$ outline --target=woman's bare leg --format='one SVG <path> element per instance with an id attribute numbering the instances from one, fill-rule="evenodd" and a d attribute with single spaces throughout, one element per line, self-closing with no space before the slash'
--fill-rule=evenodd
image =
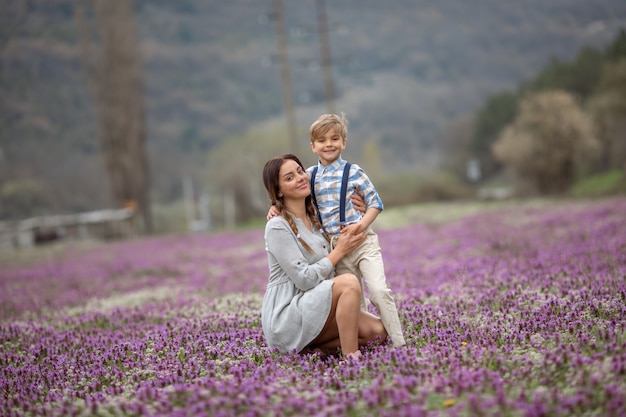
<path id="1" fill-rule="evenodd" d="M 374 315 L 368 312 L 360 311 L 359 313 L 358 346 L 364 346 L 371 342 L 376 340 L 385 341 L 388 335 L 381 320 Z M 330 353 L 336 351 L 337 348 L 341 346 L 339 336 L 325 343 L 321 343 L 314 346 L 326 353 Z"/>
<path id="2" fill-rule="evenodd" d="M 332 295 L 332 303 L 328 318 L 324 327 L 317 338 L 308 346 L 312 348 L 330 349 L 341 347 L 343 354 L 355 352 L 358 348 L 359 340 L 360 296 L 360 286 L 356 277 L 351 274 L 344 274 L 333 278 Z"/>
<path id="3" fill-rule="evenodd" d="M 358 345 L 361 290 L 357 280 L 357 285 L 348 285 L 340 295 L 338 299 L 336 311 L 336 321 L 339 334 L 342 353 L 345 355 L 354 352 L 358 350 Z"/>
<path id="4" fill-rule="evenodd" d="M 378 339 L 382 341 L 386 340 L 387 336 L 388 336 L 381 319 L 368 312 L 360 311 L 359 324 L 359 329 L 358 333 L 359 337 L 359 345 L 365 345 Z"/>

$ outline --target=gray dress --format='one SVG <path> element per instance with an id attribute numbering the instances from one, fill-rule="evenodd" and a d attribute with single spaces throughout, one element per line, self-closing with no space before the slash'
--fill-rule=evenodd
<path id="1" fill-rule="evenodd" d="M 301 237 L 314 251 L 309 253 L 300 243 L 287 222 L 282 216 L 277 216 L 268 221 L 265 230 L 265 240 L 270 275 L 262 306 L 262 327 L 269 348 L 278 348 L 280 352 L 300 351 L 318 336 L 327 320 L 332 302 L 332 281 L 327 279 L 334 277 L 334 267 L 328 258 L 329 244 L 319 231 L 310 232 L 299 219 L 295 219 Z"/>

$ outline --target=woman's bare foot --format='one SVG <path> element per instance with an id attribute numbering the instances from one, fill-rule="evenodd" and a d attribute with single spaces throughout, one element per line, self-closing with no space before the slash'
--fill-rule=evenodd
<path id="1" fill-rule="evenodd" d="M 363 355 L 362 355 L 361 351 L 357 350 L 357 351 L 345 355 L 345 359 L 348 361 L 356 361 L 358 362 Z"/>

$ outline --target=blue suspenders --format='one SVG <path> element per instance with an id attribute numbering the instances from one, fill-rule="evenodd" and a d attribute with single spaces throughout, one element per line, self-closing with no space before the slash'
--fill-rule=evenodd
<path id="1" fill-rule="evenodd" d="M 340 222 L 342 226 L 345 221 L 345 206 L 349 173 L 351 165 L 348 161 L 344 167 L 341 186 L 340 195 Z M 310 182 L 311 194 L 313 202 L 318 212 L 318 218 L 321 224 L 321 218 L 315 195 L 315 190 L 314 185 L 317 172 L 319 166 L 315 166 L 311 175 Z"/>

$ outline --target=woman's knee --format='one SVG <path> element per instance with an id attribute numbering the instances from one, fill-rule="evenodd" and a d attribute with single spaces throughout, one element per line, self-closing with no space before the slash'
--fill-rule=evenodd
<path id="1" fill-rule="evenodd" d="M 358 278 L 353 274 L 343 274 L 335 277 L 333 279 L 336 285 L 343 290 L 358 290 L 360 293 L 360 284 Z"/>

